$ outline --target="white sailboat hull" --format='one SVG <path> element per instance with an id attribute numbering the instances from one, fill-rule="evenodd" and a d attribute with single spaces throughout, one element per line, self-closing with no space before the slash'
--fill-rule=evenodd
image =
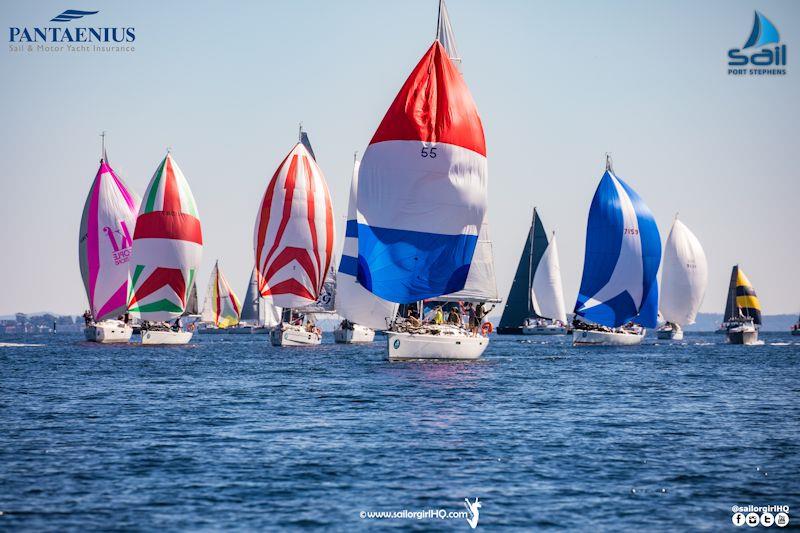
<path id="1" fill-rule="evenodd" d="M 270 338 L 272 346 L 311 346 L 321 344 L 322 337 L 321 333 L 317 330 L 309 332 L 304 327 L 291 325 L 284 323 L 270 331 Z"/>
<path id="2" fill-rule="evenodd" d="M 101 343 L 128 343 L 133 333 L 133 328 L 121 321 L 117 320 L 105 320 L 95 323 L 84 328 L 85 337 L 87 341 Z"/>
<path id="3" fill-rule="evenodd" d="M 362 326 L 358 324 L 352 324 L 352 329 L 347 329 L 337 328 L 334 332 L 334 339 L 336 343 L 346 344 L 355 343 L 370 343 L 374 341 L 375 333 L 373 329 Z"/>
<path id="4" fill-rule="evenodd" d="M 191 340 L 193 333 L 189 331 L 155 330 L 142 330 L 142 345 L 181 345 L 186 344 Z"/>
<path id="5" fill-rule="evenodd" d="M 657 329 L 657 338 L 660 340 L 683 340 L 684 336 L 684 331 L 678 325 L 670 326 L 665 325 Z"/>
<path id="6" fill-rule="evenodd" d="M 422 359 L 445 360 L 472 360 L 479 359 L 488 346 L 489 338 L 480 335 L 472 336 L 462 330 L 448 334 L 444 328 L 442 333 L 437 334 L 427 333 L 415 333 L 387 331 L 387 350 L 389 361 Z"/>
<path id="7" fill-rule="evenodd" d="M 568 331 L 566 327 L 553 324 L 547 324 L 545 325 L 540 325 L 522 326 L 522 335 L 566 335 Z"/>
<path id="8" fill-rule="evenodd" d="M 755 327 L 741 326 L 727 329 L 727 337 L 728 343 L 732 344 L 749 345 L 756 344 L 758 340 L 758 331 Z"/>
<path id="9" fill-rule="evenodd" d="M 640 333 L 628 333 L 612 331 L 588 330 L 583 330 L 577 329 L 573 331 L 573 346 L 628 346 L 641 344 L 644 337 L 645 330 L 643 328 Z"/>

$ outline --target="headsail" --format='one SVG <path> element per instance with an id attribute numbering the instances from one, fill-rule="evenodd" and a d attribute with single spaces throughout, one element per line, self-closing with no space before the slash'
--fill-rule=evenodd
<path id="1" fill-rule="evenodd" d="M 333 266 L 331 265 L 326 276 L 318 297 L 315 302 L 295 309 L 297 311 L 303 313 L 332 313 L 336 311 L 337 283 L 336 276 L 336 272 Z"/>
<path id="2" fill-rule="evenodd" d="M 129 277 L 128 273 L 133 233 L 140 199 L 132 193 L 105 160 L 105 148 L 102 149 L 104 155 L 87 197 L 82 215 L 79 237 L 79 263 L 90 308 L 95 320 L 118 317 L 126 312 Z"/>
<path id="3" fill-rule="evenodd" d="M 502 331 L 508 331 L 521 326 L 527 317 L 544 318 L 537 315 L 531 305 L 531 289 L 534 273 L 539 264 L 548 244 L 547 236 L 537 211 L 534 207 L 533 217 L 529 231 L 506 302 L 498 328 Z"/>
<path id="4" fill-rule="evenodd" d="M 398 305 L 380 298 L 363 288 L 357 280 L 358 235 L 356 217 L 356 205 L 359 161 L 354 158 L 354 164 L 350 190 L 345 236 L 341 259 L 339 264 L 336 288 L 337 298 L 337 312 L 348 321 L 374 329 L 385 329 L 397 312 Z"/>
<path id="5" fill-rule="evenodd" d="M 319 298 L 325 278 L 330 269 L 335 241 L 332 204 L 325 179 L 315 160 L 304 144 L 298 142 L 279 166 L 268 185 L 259 210 L 254 230 L 254 243 L 261 295 L 270 298 L 275 305 L 293 308 L 313 304 Z"/>
<path id="6" fill-rule="evenodd" d="M 370 292 L 392 302 L 405 303 L 437 297 L 462 290 L 465 285 L 486 209 L 487 165 L 483 128 L 473 99 L 460 73 L 438 39 L 427 51 L 404 84 L 375 133 L 362 159 L 357 193 L 358 213 L 358 281 Z"/>
<path id="7" fill-rule="evenodd" d="M 242 308 L 240 319 L 254 325 L 272 327 L 280 323 L 282 308 L 275 307 L 269 299 L 265 299 L 261 297 L 258 286 L 258 272 L 254 267 L 249 281 L 245 299 Z"/>
<path id="8" fill-rule="evenodd" d="M 737 264 L 732 270 L 725 313 L 725 321 L 729 321 L 737 318 L 748 317 L 753 319 L 754 324 L 759 325 L 762 323 L 760 302 L 752 285 L 749 280 Z"/>
<path id="9" fill-rule="evenodd" d="M 183 316 L 195 315 L 199 314 L 199 309 L 197 291 L 196 287 L 197 287 L 196 283 L 192 285 L 190 292 L 188 300 L 184 311 Z"/>
<path id="10" fill-rule="evenodd" d="M 592 201 L 588 221 L 583 276 L 574 312 L 588 321 L 610 327 L 618 327 L 633 320 L 646 327 L 655 327 L 657 323 L 658 303 L 658 289 L 656 277 L 661 257 L 660 237 L 653 215 L 638 194 L 617 176 L 608 164 Z"/>
<path id="11" fill-rule="evenodd" d="M 559 321 L 563 323 L 567 322 L 558 254 L 557 243 L 554 233 L 542 256 L 534 272 L 531 288 L 531 305 L 534 312 L 537 316 Z"/>
<path id="12" fill-rule="evenodd" d="M 150 181 L 141 204 L 133 240 L 132 261 L 132 288 L 128 308 L 146 321 L 167 321 L 179 317 L 183 312 L 202 257 L 202 232 L 196 204 L 186 179 L 171 155 L 167 154 Z"/>
<path id="13" fill-rule="evenodd" d="M 234 326 L 238 324 L 241 311 L 241 305 L 239 300 L 231 288 L 227 280 L 216 262 L 211 274 L 203 306 L 202 319 L 204 322 L 211 323 L 218 327 L 223 328 Z"/>
<path id="14" fill-rule="evenodd" d="M 698 239 L 681 221 L 676 218 L 671 229 L 665 245 L 663 264 L 660 309 L 665 321 L 682 326 L 693 324 L 705 293 L 708 278 L 707 261 L 704 251 Z"/>

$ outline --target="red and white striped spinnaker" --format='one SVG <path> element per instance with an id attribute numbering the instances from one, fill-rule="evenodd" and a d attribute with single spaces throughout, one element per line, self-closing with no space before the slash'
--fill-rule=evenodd
<path id="1" fill-rule="evenodd" d="M 332 204 L 324 176 L 312 155 L 302 143 L 298 142 L 279 166 L 268 185 L 257 216 L 254 234 L 256 266 L 260 274 L 259 287 L 261 295 L 280 307 L 298 308 L 316 302 L 331 264 L 335 241 L 335 233 Z"/>
<path id="2" fill-rule="evenodd" d="M 137 219 L 133 242 L 131 294 L 129 302 L 129 311 L 148 321 L 165 321 L 177 318 L 183 313 L 202 257 L 202 232 L 196 204 L 187 181 L 172 156 L 168 153 L 157 169 L 146 190 Z"/>
<path id="3" fill-rule="evenodd" d="M 86 200 L 81 221 L 79 239 L 79 255 L 80 267 L 92 315 L 98 321 L 108 318 L 116 318 L 126 312 L 127 304 L 129 262 L 136 217 L 139 206 L 139 198 L 134 192 L 130 191 L 107 162 L 104 149 L 100 165 Z"/>

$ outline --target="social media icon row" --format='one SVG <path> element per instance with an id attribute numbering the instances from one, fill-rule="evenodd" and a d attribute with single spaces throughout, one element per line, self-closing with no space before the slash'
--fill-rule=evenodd
<path id="1" fill-rule="evenodd" d="M 760 515 L 754 512 L 746 514 L 737 511 L 732 517 L 732 523 L 736 526 L 742 526 L 746 524 L 751 527 L 757 527 L 759 524 L 765 527 L 769 527 L 774 524 L 780 527 L 788 526 L 789 520 L 788 514 L 781 512 L 776 515 L 766 512 Z"/>

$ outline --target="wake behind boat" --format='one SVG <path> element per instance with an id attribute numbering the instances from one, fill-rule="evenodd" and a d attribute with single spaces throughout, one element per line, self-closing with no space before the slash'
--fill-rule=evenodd
<path id="1" fill-rule="evenodd" d="M 476 280 L 487 279 L 486 267 L 491 267 L 492 282 L 494 271 L 489 240 L 489 255 L 478 251 L 481 241 L 488 241 L 486 230 L 486 198 L 487 173 L 486 148 L 482 124 L 472 97 L 453 59 L 458 57 L 444 1 L 440 1 L 436 39 L 411 73 L 388 110 L 365 152 L 361 163 L 357 190 L 358 280 L 363 287 L 384 300 L 401 304 L 415 303 L 458 293 L 466 288 L 470 275 Z M 387 332 L 387 352 L 389 360 L 412 359 L 475 359 L 480 357 L 488 344 L 488 338 L 461 327 L 431 327 L 418 324 L 418 318 L 410 327 L 398 318 Z M 486 238 L 479 237 L 483 228 Z"/>
<path id="2" fill-rule="evenodd" d="M 202 256 L 202 232 L 197 207 L 187 181 L 177 164 L 168 152 L 153 176 L 146 190 L 137 219 L 132 248 L 132 275 L 129 311 L 142 320 L 142 344 L 187 344 L 192 336 L 192 331 L 181 331 L 181 317 L 185 310 Z"/>
<path id="3" fill-rule="evenodd" d="M 660 237 L 653 215 L 638 194 L 614 173 L 610 159 L 607 155 L 605 172 L 596 191 L 591 205 L 587 227 L 586 247 L 583 274 L 575 309 L 573 344 L 577 346 L 592 345 L 618 346 L 640 344 L 645 334 L 645 327 L 656 327 L 658 310 L 658 289 L 656 277 L 661 257 Z"/>
<path id="4" fill-rule="evenodd" d="M 86 200 L 81 220 L 79 239 L 79 255 L 80 269 L 90 308 L 84 316 L 86 322 L 84 333 L 86 340 L 101 343 L 128 343 L 134 330 L 123 318 L 127 316 L 128 270 L 132 243 L 131 235 L 136 223 L 136 214 L 139 208 L 139 198 L 130 191 L 108 163 L 103 134 L 103 145 L 100 165 Z"/>

